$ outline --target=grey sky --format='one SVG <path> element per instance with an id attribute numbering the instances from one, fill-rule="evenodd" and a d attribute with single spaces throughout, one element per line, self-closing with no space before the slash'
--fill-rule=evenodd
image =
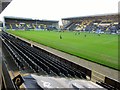
<path id="1" fill-rule="evenodd" d="M 115 13 L 119 12 L 118 11 L 118 1 L 120 0 L 13 0 L 9 5 L 0 15 L 0 17 L 7 16 L 25 17 L 28 18 L 45 19 L 52 20 L 61 20 L 61 18 L 69 17 L 84 16 L 100 14 Z"/>

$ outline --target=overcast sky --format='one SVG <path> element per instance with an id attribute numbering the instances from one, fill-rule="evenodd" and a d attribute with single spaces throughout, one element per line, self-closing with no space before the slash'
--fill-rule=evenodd
<path id="1" fill-rule="evenodd" d="M 8 6 L 0 15 L 0 17 L 4 16 L 8 16 L 23 17 L 40 19 L 53 20 L 61 20 L 61 18 L 72 17 L 81 16 L 85 16 L 101 14 L 116 13 L 118 12 L 118 1 L 120 0 L 13 0 Z"/>

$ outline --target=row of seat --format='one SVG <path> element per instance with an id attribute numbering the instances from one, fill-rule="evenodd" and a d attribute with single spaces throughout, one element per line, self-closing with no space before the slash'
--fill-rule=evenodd
<path id="1" fill-rule="evenodd" d="M 43 62 L 40 61 L 38 59 L 31 54 L 27 52 L 22 48 L 18 46 L 16 47 L 16 44 L 15 43 L 14 44 L 12 44 L 13 42 L 11 41 L 12 43 L 11 43 L 13 47 L 15 47 L 18 53 L 19 52 L 21 55 L 29 65 L 32 66 L 32 68 L 37 72 L 38 69 L 39 67 L 44 70 L 43 71 L 46 71 L 49 74 L 50 73 L 50 69 L 49 68 L 50 67 L 53 71 L 57 73 L 57 75 L 60 75 L 60 72 L 59 69 L 58 69 L 51 64 L 48 63 L 46 63 L 47 65 L 44 64 Z M 11 40 L 11 39 L 8 39 Z M 23 52 L 23 51 L 25 51 Z M 48 67 L 48 66 L 50 66 Z"/>
<path id="2" fill-rule="evenodd" d="M 50 69 L 50 70 L 54 71 L 57 75 L 61 75 L 60 74 L 59 68 L 58 70 L 57 67 L 54 66 L 50 63 L 45 60 L 44 60 L 41 58 L 37 58 L 34 54 L 29 52 L 28 49 L 23 48 L 25 47 L 21 47 L 15 43 L 13 44 L 16 45 L 18 48 L 19 46 L 19 50 L 20 49 L 28 56 L 36 63 L 39 64 L 40 67 L 42 63 L 44 66 L 48 66 Z M 50 72 L 51 71 L 47 72 L 50 73 Z M 45 67 L 44 69 L 46 70 Z M 43 67 L 42 66 L 42 68 L 43 68 Z M 47 71 L 48 71 L 48 70 L 47 69 Z"/>
<path id="3" fill-rule="evenodd" d="M 35 71 L 35 70 L 31 68 L 33 67 L 30 67 L 28 63 L 24 61 L 26 60 L 22 57 L 21 56 L 10 44 L 10 40 L 9 43 L 2 34 L 2 38 L 5 40 L 3 40 L 3 44 L 6 46 L 7 50 L 14 61 L 17 66 L 18 69 L 21 70 L 25 70 L 25 73 L 27 71 L 29 73 L 34 73 Z"/>
<path id="4" fill-rule="evenodd" d="M 77 77 L 86 79 L 86 77 L 85 73 L 81 72 L 76 69 L 75 69 L 56 59 L 51 57 L 48 55 L 44 53 L 39 50 L 36 49 L 32 47 L 29 46 L 31 45 L 26 44 L 20 40 L 18 40 L 18 39 L 6 34 L 3 35 L 6 36 L 6 40 L 7 39 L 11 42 L 7 42 L 10 43 L 11 47 L 12 47 L 19 53 L 21 57 L 23 57 L 26 62 L 37 72 L 39 71 L 39 67 L 41 69 L 48 74 L 53 73 L 58 76 L 73 77 Z"/>
<path id="5" fill-rule="evenodd" d="M 70 68 L 70 66 L 68 66 L 64 63 L 63 63 L 56 59 L 51 57 L 50 56 L 45 54 L 46 53 L 41 52 L 41 54 L 39 50 L 37 54 L 37 50 L 36 52 L 34 49 L 30 49 L 30 48 L 28 49 L 32 51 L 30 52 L 34 52 L 35 56 L 36 54 L 38 58 L 40 55 L 42 57 L 48 61 L 50 62 L 48 63 L 53 63 L 51 64 L 56 65 L 63 68 L 68 71 L 68 74 L 69 72 L 72 77 L 76 77 L 76 76 L 80 78 L 84 78 L 82 77 L 86 78 L 86 75 L 84 75 L 86 74 L 82 75 L 82 72 L 77 72 L 79 71 L 72 69 L 74 68 Z M 28 48 L 28 47 L 27 46 L 27 48 Z M 63 69 L 63 71 L 64 71 L 64 70 Z"/>
<path id="6" fill-rule="evenodd" d="M 45 54 L 47 53 L 43 50 L 41 49 L 40 51 L 40 48 L 38 48 L 34 46 L 33 45 L 34 49 L 31 49 L 31 50 L 37 54 L 38 55 L 42 57 L 46 57 L 49 61 L 55 62 L 56 64 L 61 66 L 67 70 L 69 71 L 70 69 L 71 70 L 70 73 L 71 71 L 75 73 L 75 75 L 76 75 L 80 78 L 85 78 L 86 80 L 86 74 L 78 69 L 75 68 L 70 65 L 68 65 L 68 64 L 63 62 L 57 58 L 53 57 L 53 55 Z M 26 47 L 30 49 L 30 48 L 29 47 L 25 45 Z M 67 60 L 66 62 L 68 62 Z M 37 48 L 37 49 L 36 50 L 36 48 Z M 69 69 L 69 70 L 68 70 L 68 69 Z"/>
<path id="7" fill-rule="evenodd" d="M 25 47 L 27 51 L 28 50 L 30 53 L 34 54 L 37 58 L 41 58 L 42 57 L 43 59 L 47 60 L 49 63 L 52 63 L 53 65 L 55 65 L 56 67 L 59 66 L 65 69 L 66 70 L 68 71 L 68 73 L 70 73 L 70 75 L 74 77 L 76 76 L 80 78 L 86 78 L 86 74 L 80 71 L 77 70 L 78 70 L 68 65 L 66 65 L 66 63 L 64 63 L 57 59 L 53 58 L 53 57 L 43 52 L 42 52 L 43 50 L 39 50 L 32 47 L 31 47 L 25 44 L 21 44 L 20 42 L 19 45 L 21 45 L 21 47 Z M 57 65 L 57 66 L 56 66 Z"/>
<path id="8" fill-rule="evenodd" d="M 21 63 L 21 59 L 20 59 L 15 51 L 12 50 L 14 49 L 11 49 L 9 45 L 5 44 L 8 42 L 4 41 L 3 42 L 3 43 L 6 47 L 7 45 L 7 48 L 9 52 L 9 53 L 13 59 L 14 59 L 16 64 L 19 69 L 22 68 L 23 68 L 23 64 Z"/>
<path id="9" fill-rule="evenodd" d="M 11 46 L 7 40 L 6 41 L 5 36 L 2 35 L 2 38 L 4 39 L 3 42 L 4 46 L 5 45 L 8 50 L 9 53 L 14 60 L 18 68 L 21 69 L 21 68 L 24 69 L 24 63 L 23 65 L 24 58 L 21 57 L 18 53 L 19 52 L 16 52 L 13 48 L 12 46 L 11 48 Z"/>
<path id="10" fill-rule="evenodd" d="M 84 19 L 81 23 L 80 21 L 78 22 L 72 22 L 72 21 L 65 25 L 64 28 L 65 29 L 70 30 L 74 30 L 87 31 L 91 32 L 92 31 L 97 31 L 99 29 L 103 32 L 117 33 L 117 32 L 119 29 L 120 28 L 118 24 L 116 24 L 113 22 L 108 22 L 107 24 L 101 21 L 100 22 L 96 22 L 96 23 L 93 21 L 88 21 L 90 20 L 86 21 L 86 19 L 84 22 Z M 110 25 L 107 25 L 108 24 Z"/>
<path id="11" fill-rule="evenodd" d="M 52 63 L 52 65 L 53 65 L 57 67 L 61 68 L 60 70 L 64 71 L 63 73 L 64 73 L 68 71 L 68 75 L 70 73 L 70 75 L 74 77 L 76 76 L 80 78 L 86 78 L 86 75 L 84 73 L 78 71 L 78 70 L 75 70 L 74 68 L 71 67 L 70 69 L 70 66 L 67 66 L 65 63 L 63 63 L 58 60 L 54 58 L 50 57 L 50 55 L 48 55 L 46 53 L 44 53 L 39 50 L 38 50 L 37 49 L 35 50 L 35 48 L 33 48 L 25 44 L 21 44 L 21 43 L 18 44 L 25 49 L 28 50 L 28 52 L 32 53 L 34 55 L 39 59 L 43 58 L 43 59 L 47 60 L 49 63 Z M 65 70 L 67 70 L 67 71 L 65 71 Z M 64 70 L 64 69 L 66 69 Z M 62 68 L 61 67 L 62 67 Z"/>
<path id="12" fill-rule="evenodd" d="M 12 49 L 17 51 L 19 53 L 20 57 L 23 57 L 25 62 L 28 63 L 29 67 L 35 71 L 36 72 L 38 72 L 39 68 L 40 69 L 37 64 L 32 61 L 27 55 L 24 54 L 26 53 L 24 53 L 13 44 L 9 41 L 9 42 L 6 43 L 9 44 L 10 44 L 10 48 L 12 48 Z M 45 66 L 46 67 L 41 67 L 43 68 L 47 67 Z M 24 62 L 19 62 L 22 63 Z M 7 39 L 8 39 L 8 38 L 7 37 Z M 17 55 L 17 57 L 18 57 L 18 56 Z"/>
<path id="13" fill-rule="evenodd" d="M 99 82 L 97 81 L 96 83 L 101 86 L 107 89 L 108 90 L 116 90 L 118 89 L 110 85 L 103 82 Z"/>
<path id="14" fill-rule="evenodd" d="M 43 58 L 38 56 L 32 52 L 29 52 L 29 50 L 25 48 L 21 47 L 23 48 L 20 47 L 20 49 L 24 49 L 23 50 L 27 55 L 28 53 L 28 57 L 29 56 L 33 59 L 31 60 L 37 61 L 35 60 L 43 62 L 46 66 L 47 66 L 58 75 L 60 75 L 60 71 L 62 74 L 63 72 L 65 76 L 69 76 L 68 75 L 67 71 L 63 68 L 58 66 L 57 65 L 50 62 L 49 62 Z M 16 45 L 17 45 L 17 44 L 16 43 Z M 26 53 L 26 51 L 27 51 L 27 52 Z M 37 63 L 37 62 L 36 61 L 36 63 Z"/>
<path id="15" fill-rule="evenodd" d="M 24 49 L 26 49 L 28 52 L 32 53 L 34 56 L 36 56 L 39 60 L 44 60 L 47 61 L 48 63 L 50 63 L 56 67 L 59 68 L 60 72 L 64 73 L 66 76 L 70 75 L 68 73 L 71 72 L 72 76 L 75 76 L 74 72 L 71 71 L 71 70 L 61 66 L 61 64 L 57 63 L 54 62 L 54 60 L 51 59 L 51 60 L 47 57 L 44 56 L 44 55 L 40 55 L 34 52 L 32 49 L 28 48 L 27 47 L 25 48 L 25 46 L 22 45 L 20 43 L 21 47 L 24 47 Z M 27 49 L 26 48 L 27 48 Z M 44 62 L 44 61 L 43 61 Z"/>

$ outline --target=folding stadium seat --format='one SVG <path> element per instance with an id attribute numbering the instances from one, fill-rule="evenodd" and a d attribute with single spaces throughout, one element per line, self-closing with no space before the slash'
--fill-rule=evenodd
<path id="1" fill-rule="evenodd" d="M 49 63 L 52 63 L 53 64 L 54 61 L 54 64 L 56 64 L 57 66 L 59 65 L 61 67 L 68 71 L 68 74 L 69 74 L 74 77 L 75 75 L 74 76 L 75 72 L 74 72 L 75 70 L 72 69 L 72 68 L 69 69 L 69 67 L 68 66 L 66 66 L 66 64 L 61 63 L 60 61 L 54 59 L 54 58 L 52 58 L 51 57 L 49 58 L 44 54 L 41 53 L 39 54 L 39 53 L 37 53 L 36 51 L 33 51 L 33 49 L 31 49 L 32 51 L 31 52 L 32 53 L 32 51 L 35 52 L 33 53 L 37 58 L 41 58 L 39 56 L 40 56 L 46 59 L 46 61 L 49 61 Z M 87 77 L 83 75 L 84 78 Z M 78 76 L 81 77 L 81 76 Z M 80 75 L 80 74 L 79 74 Z M 82 74 L 81 74 L 82 75 Z"/>
<path id="2" fill-rule="evenodd" d="M 60 70 L 59 69 L 48 62 L 42 59 L 39 60 L 51 69 L 51 70 L 59 76 L 60 74 Z"/>
<path id="3" fill-rule="evenodd" d="M 35 64 L 29 61 L 31 60 L 23 53 L 14 45 L 11 43 L 9 43 L 13 46 L 11 47 L 15 47 L 13 48 L 17 50 L 18 53 L 19 51 L 19 55 L 20 54 L 26 59 L 24 60 L 29 60 L 27 62 L 33 69 L 35 72 Z"/>
<path id="4" fill-rule="evenodd" d="M 15 51 L 14 50 L 15 54 L 15 60 L 18 64 L 18 66 L 22 69 L 24 69 L 24 66 L 21 60 L 22 60 L 22 57 Z"/>
<path id="5" fill-rule="evenodd" d="M 73 77 L 74 77 L 76 76 L 82 78 L 80 77 L 84 77 L 84 78 L 86 77 L 81 75 L 84 75 L 79 72 L 75 72 L 77 71 L 73 69 L 66 65 L 67 64 L 62 63 L 58 60 L 56 58 L 56 61 L 54 56 L 54 58 L 52 57 L 53 58 L 49 57 L 48 59 L 48 53 L 47 55 L 45 51 L 44 53 L 42 49 L 38 50 L 29 46 L 30 45 L 24 44 L 24 43 L 23 41 L 19 39 L 18 38 L 19 42 L 14 41 L 16 40 L 12 41 L 14 45 L 18 48 L 20 49 L 18 51 L 21 55 L 21 57 L 22 55 L 24 59 L 25 57 L 26 62 L 29 63 L 30 66 L 36 71 L 37 71 L 37 68 L 42 69 L 42 70 L 48 72 L 46 73 L 50 74 L 50 69 L 55 73 L 60 76 L 61 75 L 66 76 L 68 77 L 69 75 Z M 23 44 L 21 44 L 22 42 L 23 42 Z M 27 54 L 25 55 L 22 54 Z M 22 51 L 19 51 L 20 50 Z"/>
<path id="6" fill-rule="evenodd" d="M 31 54 L 24 49 L 23 50 L 24 47 L 21 48 L 20 46 L 21 51 L 22 49 L 26 55 L 30 57 L 29 58 L 33 59 L 32 60 L 31 62 L 35 62 L 38 66 L 42 66 L 40 67 L 48 73 L 50 73 L 50 72 L 49 68 L 36 58 Z"/>
<path id="7" fill-rule="evenodd" d="M 50 63 L 59 69 L 61 73 L 62 73 L 66 76 L 68 76 L 68 71 L 62 67 L 52 62 L 48 62 Z"/>
<path id="8" fill-rule="evenodd" d="M 75 70 L 75 75 L 80 78 L 83 79 L 83 78 L 80 72 L 76 71 Z M 86 79 L 85 77 L 84 79 Z"/>
<path id="9" fill-rule="evenodd" d="M 109 90 L 117 90 L 115 88 L 111 86 L 106 84 L 107 83 L 100 82 L 96 82 L 97 84 Z"/>
<path id="10" fill-rule="evenodd" d="M 68 72 L 63 68 L 62 67 L 57 65 L 57 64 L 53 62 L 48 60 L 46 57 L 42 58 L 38 55 L 30 51 L 28 52 L 33 53 L 33 55 L 37 57 L 39 60 L 44 61 L 42 62 L 49 64 L 47 63 L 51 64 L 56 67 L 63 73 L 67 76 L 68 76 Z"/>
<path id="11" fill-rule="evenodd" d="M 107 86 L 112 90 L 113 89 L 114 89 L 116 88 L 106 83 L 102 82 L 100 83 L 103 84 Z"/>
<path id="12" fill-rule="evenodd" d="M 41 59 L 40 60 L 47 66 L 54 72 L 58 75 L 60 75 L 60 70 L 56 67 L 54 66 L 50 63 L 45 60 Z"/>
<path id="13" fill-rule="evenodd" d="M 75 72 L 73 71 L 69 68 L 62 65 L 63 69 L 64 67 L 72 77 L 75 77 Z M 60 63 L 59 65 L 61 65 Z"/>
<path id="14" fill-rule="evenodd" d="M 60 67 L 61 68 L 65 69 L 67 72 L 69 74 L 74 77 L 75 77 L 75 73 L 67 67 L 63 65 L 59 62 L 55 62 L 57 61 L 55 59 L 51 59 L 47 57 L 46 56 L 47 61 L 48 61 L 55 65 Z M 43 55 L 42 54 L 42 56 L 43 56 Z"/>
<path id="15" fill-rule="evenodd" d="M 19 69 L 21 68 L 24 69 L 24 65 L 22 63 L 18 53 L 16 52 L 15 51 L 9 44 L 10 43 L 6 41 L 4 42 L 7 47 L 9 50 L 9 52 L 14 61 Z M 7 43 L 5 43 L 5 42 L 6 42 Z"/>
<path id="16" fill-rule="evenodd" d="M 48 73 L 50 73 L 49 67 L 47 67 L 44 63 L 43 64 L 41 60 L 39 60 L 36 58 L 37 59 L 33 61 L 37 61 L 35 62 L 40 66 L 42 66 L 40 67 Z"/>
<path id="17" fill-rule="evenodd" d="M 10 47 L 9 43 L 6 40 L 3 41 L 3 43 L 7 48 L 10 54 L 11 57 L 15 59 L 15 55 L 13 51 Z M 17 62 L 15 61 L 16 65 L 18 66 Z M 5 38 L 4 38 L 5 39 Z M 13 56 L 12 56 L 13 55 Z"/>

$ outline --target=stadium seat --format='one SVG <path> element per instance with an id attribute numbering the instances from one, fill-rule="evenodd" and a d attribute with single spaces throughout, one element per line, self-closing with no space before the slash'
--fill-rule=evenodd
<path id="1" fill-rule="evenodd" d="M 13 36 L 6 33 L 4 33 L 5 38 L 10 41 L 12 41 L 7 43 L 10 43 L 12 48 L 16 50 L 14 51 L 19 53 L 18 54 L 17 56 L 19 57 L 20 55 L 23 59 L 24 57 L 25 63 L 26 61 L 29 65 L 29 67 L 30 67 L 36 72 L 40 72 L 38 71 L 42 70 L 48 74 L 50 74 L 54 73 L 54 75 L 62 76 L 71 77 L 77 77 L 86 79 L 86 75 L 82 72 L 69 66 L 70 65 L 67 65 L 63 62 L 60 61 L 54 57 L 50 56 L 48 52 L 47 54 L 47 52 L 43 50 L 38 48 L 38 49 L 35 48 L 30 46 L 27 42 L 23 41 L 20 39 L 13 37 Z M 20 62 L 18 61 L 17 61 L 18 63 Z"/>

